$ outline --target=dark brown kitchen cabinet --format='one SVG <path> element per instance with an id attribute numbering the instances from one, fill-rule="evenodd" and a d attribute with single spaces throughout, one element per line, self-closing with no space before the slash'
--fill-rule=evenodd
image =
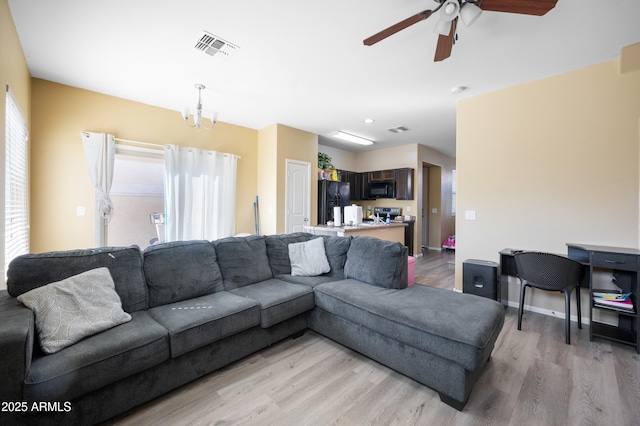
<path id="1" fill-rule="evenodd" d="M 369 181 L 369 173 L 360 173 L 344 170 L 339 170 L 340 174 L 340 180 L 343 182 L 350 182 L 350 197 L 351 201 L 356 201 L 367 200 L 369 196 L 369 189 L 368 185 Z"/>
<path id="2" fill-rule="evenodd" d="M 355 182 L 355 192 L 359 200 L 369 200 L 369 173 L 356 173 Z"/>
<path id="3" fill-rule="evenodd" d="M 403 168 L 401 169 L 396 169 L 394 179 L 396 183 L 395 192 L 395 198 L 398 200 L 414 200 L 413 189 L 413 184 L 414 170 L 410 168 Z"/>
<path id="4" fill-rule="evenodd" d="M 376 171 L 370 172 L 368 173 L 370 182 L 375 182 L 394 181 L 395 179 L 395 170 L 390 169 L 392 170 L 386 170 Z"/>

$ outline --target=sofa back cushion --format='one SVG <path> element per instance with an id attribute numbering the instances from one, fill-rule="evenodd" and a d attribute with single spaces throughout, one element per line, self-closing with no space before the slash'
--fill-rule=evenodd
<path id="1" fill-rule="evenodd" d="M 153 307 L 163 305 L 201 296 L 224 290 L 220 269 L 217 263 L 216 252 L 211 242 L 199 240 L 197 241 L 183 241 L 171 242 L 148 247 L 143 253 L 144 261 L 144 271 L 149 293 L 149 306 Z"/>
<path id="2" fill-rule="evenodd" d="M 346 261 L 346 257 L 351 241 L 351 237 L 342 237 L 325 235 L 321 236 L 307 233 L 289 233 L 291 234 L 272 235 L 266 236 L 265 240 L 267 248 L 267 252 L 273 276 L 275 277 L 282 274 L 291 274 L 291 265 L 289 256 L 288 245 L 292 243 L 303 242 L 307 241 L 313 238 L 323 238 L 325 245 L 325 251 L 331 270 L 327 273 L 322 275 L 334 277 L 341 279 L 344 277 L 344 266 Z"/>
<path id="3" fill-rule="evenodd" d="M 345 279 L 356 279 L 375 286 L 393 289 L 402 289 L 408 286 L 408 248 L 399 243 L 387 241 L 372 237 L 360 236 L 352 239 L 347 255 L 344 271 Z"/>
<path id="4" fill-rule="evenodd" d="M 273 235 L 269 235 L 265 237 L 266 248 L 270 266 L 274 277 L 283 274 L 291 274 L 291 265 L 289 256 L 288 245 L 292 243 L 306 242 L 311 239 L 312 234 L 306 233 L 289 233 L 291 234 Z"/>
<path id="5" fill-rule="evenodd" d="M 147 289 L 143 273 L 141 252 L 137 246 L 129 247 L 110 247 L 28 254 L 17 257 L 10 263 L 7 273 L 7 289 L 9 294 L 16 297 L 35 288 L 51 283 L 60 281 L 83 272 L 102 267 L 108 268 L 115 285 L 115 289 L 121 300 L 123 310 L 130 313 L 148 308 L 147 295 Z"/>
<path id="6" fill-rule="evenodd" d="M 215 248 L 218 262 L 222 276 L 225 289 L 230 290 L 258 282 L 273 278 L 266 247 L 265 236 L 253 236 L 244 237 L 230 237 L 214 241 Z"/>
<path id="7" fill-rule="evenodd" d="M 331 268 L 330 272 L 324 275 L 340 279 L 344 278 L 344 268 L 346 261 L 352 238 L 350 237 L 331 236 L 323 235 L 322 238 L 324 238 L 326 255 Z"/>

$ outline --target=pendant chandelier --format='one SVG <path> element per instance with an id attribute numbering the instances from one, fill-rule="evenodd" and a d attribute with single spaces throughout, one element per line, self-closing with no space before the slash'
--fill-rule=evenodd
<path id="1" fill-rule="evenodd" d="M 182 111 L 182 116 L 186 124 L 190 127 L 194 127 L 199 130 L 201 127 L 208 130 L 212 129 L 215 125 L 217 121 L 217 112 L 212 112 L 211 117 L 207 117 L 211 122 L 210 126 L 205 125 L 203 122 L 202 112 L 202 108 L 201 91 L 207 87 L 202 84 L 195 84 L 194 86 L 198 91 L 198 101 L 196 107 L 196 111 L 193 117 L 193 124 L 189 122 L 190 111 L 188 107 L 184 107 Z"/>

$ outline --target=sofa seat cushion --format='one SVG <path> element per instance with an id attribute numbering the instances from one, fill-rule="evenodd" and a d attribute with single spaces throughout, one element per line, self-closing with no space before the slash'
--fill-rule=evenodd
<path id="1" fill-rule="evenodd" d="M 366 327 L 400 342 L 457 363 L 469 370 L 475 370 L 484 365 L 493 348 L 504 321 L 504 307 L 499 303 L 489 299 L 421 285 L 416 285 L 403 289 L 387 289 L 371 285 L 352 279 L 348 279 L 319 285 L 314 288 L 316 305 L 320 309 Z"/>
<path id="2" fill-rule="evenodd" d="M 324 275 L 308 277 L 304 276 L 294 276 L 290 274 L 280 274 L 274 278 L 291 283 L 305 285 L 312 288 L 318 285 L 338 280 L 337 278 L 329 275 Z"/>
<path id="3" fill-rule="evenodd" d="M 126 377 L 157 365 L 169 359 L 169 347 L 167 330 L 151 318 L 147 311 L 139 311 L 131 314 L 132 320 L 88 338 L 51 355 L 35 354 L 28 374 L 25 380 L 24 396 L 27 401 L 68 401 Z"/>
<path id="4" fill-rule="evenodd" d="M 272 279 L 232 290 L 232 293 L 260 302 L 261 316 L 260 326 L 266 328 L 314 308 L 314 298 L 313 291 L 310 287 L 298 284 L 289 283 L 278 279 Z"/>
<path id="5" fill-rule="evenodd" d="M 149 314 L 169 331 L 169 338 L 172 357 L 177 357 L 197 348 L 201 347 L 260 324 L 260 308 L 257 302 L 230 293 L 226 291 L 216 293 L 149 309 Z"/>

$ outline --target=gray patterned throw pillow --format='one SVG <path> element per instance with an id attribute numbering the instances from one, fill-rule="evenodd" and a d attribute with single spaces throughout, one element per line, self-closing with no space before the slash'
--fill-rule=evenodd
<path id="1" fill-rule="evenodd" d="M 323 238 L 316 238 L 305 242 L 291 243 L 288 246 L 289 255 L 291 266 L 291 275 L 298 276 L 317 276 L 330 271 L 330 267 L 326 255 Z"/>
<path id="2" fill-rule="evenodd" d="M 42 350 L 48 354 L 52 354 L 85 338 L 131 320 L 131 316 L 122 310 L 121 301 L 115 290 L 115 285 L 108 268 L 103 267 L 84 272 L 60 281 L 36 288 L 17 297 L 18 300 L 33 311 L 35 315 L 35 323 Z"/>

